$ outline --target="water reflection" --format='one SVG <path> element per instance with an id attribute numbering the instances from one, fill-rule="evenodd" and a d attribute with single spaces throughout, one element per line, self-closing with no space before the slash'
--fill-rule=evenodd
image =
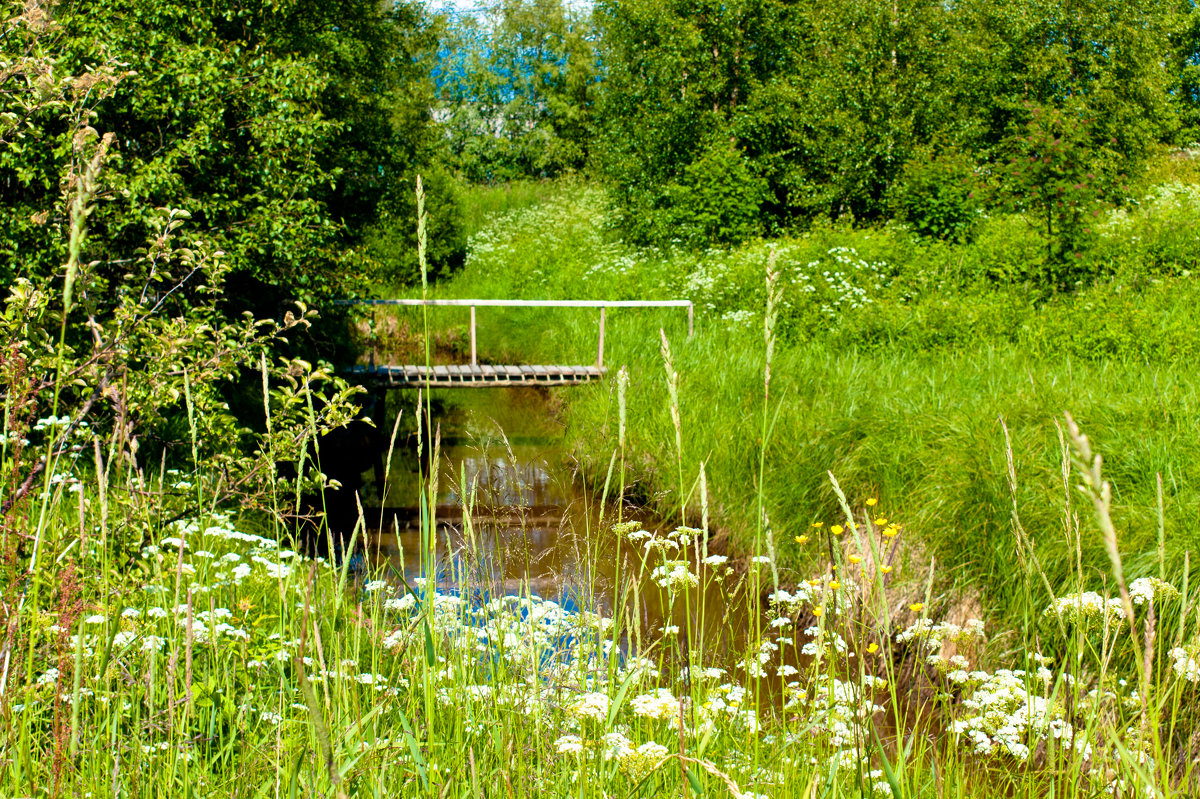
<path id="1" fill-rule="evenodd" d="M 532 594 L 558 603 L 565 608 L 621 616 L 628 644 L 653 640 L 682 654 L 689 647 L 716 651 L 741 650 L 758 631 L 743 612 L 747 583 L 722 565 L 710 570 L 700 563 L 707 552 L 698 536 L 681 550 L 665 555 L 612 533 L 612 522 L 637 516 L 633 509 L 602 505 L 568 466 L 561 445 L 561 427 L 554 421 L 545 393 L 536 390 L 513 388 L 442 392 L 435 424 L 440 425 L 442 445 L 435 513 L 436 573 L 428 572 L 421 513 L 416 502 L 420 485 L 414 448 L 398 448 L 390 466 L 391 479 L 370 546 L 376 559 L 407 585 L 427 585 L 431 577 L 439 590 L 492 596 Z M 666 591 L 650 577 L 663 556 L 685 561 L 707 589 Z M 689 644 L 686 640 L 689 627 L 704 632 Z M 660 529 L 653 519 L 641 518 L 648 530 Z"/>

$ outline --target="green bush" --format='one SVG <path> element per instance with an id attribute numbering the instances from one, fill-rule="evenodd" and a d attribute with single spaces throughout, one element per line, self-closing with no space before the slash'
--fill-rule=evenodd
<path id="1" fill-rule="evenodd" d="M 985 218 L 978 227 L 972 245 L 959 251 L 959 266 L 957 272 L 962 282 L 993 284 L 1035 283 L 1039 281 L 1040 267 L 1044 263 L 1046 243 L 1041 229 L 1021 214 L 1001 214 Z"/>
<path id="2" fill-rule="evenodd" d="M 980 186 L 975 174 L 975 165 L 968 157 L 952 149 L 938 153 L 924 147 L 917 155 L 906 163 L 893 195 L 894 203 L 899 214 L 920 235 L 951 241 L 969 240 L 982 213 Z"/>
<path id="3" fill-rule="evenodd" d="M 669 220 L 676 237 L 689 244 L 722 244 L 744 242 L 762 233 L 760 210 L 766 188 L 765 182 L 755 173 L 752 165 L 741 152 L 726 142 L 718 142 L 709 146 L 698 159 L 687 167 L 681 180 L 667 189 L 670 205 Z"/>
<path id="4" fill-rule="evenodd" d="M 380 222 L 371 229 L 367 239 L 368 253 L 374 263 L 374 279 L 381 284 L 406 286 L 420 284 L 421 278 L 417 252 L 415 177 L 405 181 L 409 191 L 397 192 Z M 432 170 L 423 179 L 426 198 L 428 244 L 427 249 L 428 266 L 431 278 L 448 277 L 462 266 L 466 251 L 466 235 L 458 186 L 455 180 L 441 170 Z"/>
<path id="5" fill-rule="evenodd" d="M 1109 269 L 1131 282 L 1152 276 L 1187 275 L 1200 266 L 1200 186 L 1172 182 L 1151 188 L 1132 211 L 1121 209 L 1112 212 L 1100 227 L 1104 235 L 1097 244 L 1095 257 L 1109 265 Z"/>

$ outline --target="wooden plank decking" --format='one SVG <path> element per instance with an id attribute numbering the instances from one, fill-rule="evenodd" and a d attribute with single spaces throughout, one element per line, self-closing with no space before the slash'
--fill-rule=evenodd
<path id="1" fill-rule="evenodd" d="M 373 381 L 378 388 L 433 387 L 496 387 L 526 385 L 575 385 L 602 379 L 606 373 L 606 368 L 593 365 L 441 365 L 429 367 L 421 365 L 373 366 L 360 365 L 351 368 L 348 373 L 362 380 Z"/>

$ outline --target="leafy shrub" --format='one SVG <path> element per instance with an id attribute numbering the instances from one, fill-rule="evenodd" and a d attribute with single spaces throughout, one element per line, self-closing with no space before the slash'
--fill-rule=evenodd
<path id="1" fill-rule="evenodd" d="M 952 149 L 937 153 L 925 149 L 906 163 L 893 195 L 897 210 L 919 235 L 947 240 L 969 240 L 982 212 L 978 181 L 975 175 L 975 165 L 964 155 Z"/>
<path id="2" fill-rule="evenodd" d="M 1122 208 L 1112 211 L 1101 227 L 1103 235 L 1096 247 L 1097 256 L 1115 267 L 1126 279 L 1137 280 L 1154 275 L 1186 275 L 1200 266 L 1200 186 L 1173 182 L 1153 187 L 1138 203 L 1134 213 Z"/>
<path id="3" fill-rule="evenodd" d="M 372 229 L 367 239 L 368 252 L 375 264 L 375 278 L 386 285 L 418 285 L 421 279 L 416 242 L 415 180 L 408 180 L 409 192 L 399 192 L 390 202 L 381 222 Z M 435 171 L 423 180 L 426 199 L 428 240 L 427 251 L 430 278 L 448 277 L 462 265 L 465 257 L 466 243 L 461 205 L 456 183 L 446 173 Z"/>
<path id="4" fill-rule="evenodd" d="M 765 182 L 756 174 L 749 160 L 737 149 L 725 142 L 713 144 L 694 162 L 687 167 L 681 180 L 669 187 L 667 194 L 670 204 L 669 218 L 677 236 L 685 242 L 708 244 L 736 243 L 748 240 L 761 233 L 760 210 L 766 188 Z"/>
<path id="5" fill-rule="evenodd" d="M 979 225 L 973 243 L 959 252 L 957 274 L 963 283 L 1012 284 L 1027 282 L 1035 283 L 1040 280 L 1040 272 L 1045 256 L 1045 240 L 1040 230 L 1022 214 L 1001 214 L 985 218 Z"/>
<path id="6" fill-rule="evenodd" d="M 1000 193 L 1010 209 L 1027 212 L 1042 225 L 1045 245 L 1043 268 L 1036 276 L 1047 287 L 1062 290 L 1072 288 L 1095 275 L 1086 256 L 1096 237 L 1096 229 L 1102 209 L 1109 204 L 1107 182 L 1102 174 L 1103 153 L 1090 142 L 1090 121 L 1060 110 L 1030 107 L 1028 119 L 1023 128 L 1005 139 L 1010 161 L 1001 171 Z"/>

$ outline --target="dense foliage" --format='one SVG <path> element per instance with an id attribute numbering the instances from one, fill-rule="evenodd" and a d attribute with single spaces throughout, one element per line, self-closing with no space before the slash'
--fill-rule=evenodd
<path id="1" fill-rule="evenodd" d="M 451 12 L 434 76 L 438 86 L 438 117 L 445 131 L 451 163 L 465 181 L 492 183 L 515 179 L 553 177 L 583 168 L 590 154 L 594 104 L 599 70 L 589 12 L 565 5 L 561 0 L 500 0 L 474 15 Z"/>
<path id="2" fill-rule="evenodd" d="M 118 281 L 130 250 L 144 243 L 159 207 L 185 206 L 193 219 L 186 232 L 231 255 L 236 305 L 274 313 L 285 299 L 311 299 L 345 290 L 365 229 L 390 209 L 410 216 L 414 172 L 431 145 L 426 57 L 436 41 L 418 6 L 401 3 L 384 8 L 371 0 L 271 4 L 220 2 L 198 12 L 188 4 L 125 0 L 97 2 L 34 3 L 52 27 L 35 45 L 49 56 L 52 74 L 80 76 L 61 88 L 61 103 L 46 104 L 26 115 L 0 152 L 0 182 L 5 186 L 0 217 L 0 282 L 53 271 L 62 263 L 67 217 L 62 201 L 62 175 L 72 167 L 72 144 L 82 124 L 113 133 L 106 176 L 90 218 L 85 281 L 95 293 L 99 281 Z M 20 45 L 11 34 L 5 41 L 6 52 Z M 28 76 L 6 74 L 8 84 Z"/>
<path id="3" fill-rule="evenodd" d="M 708 3 L 640 0 L 597 4 L 606 80 L 601 109 L 604 172 L 614 184 L 624 227 L 636 240 L 662 242 L 681 237 L 697 243 L 734 241 L 803 224 L 817 216 L 877 221 L 899 211 L 913 218 L 913 192 L 943 195 L 925 170 L 914 187 L 910 165 L 940 153 L 970 166 L 947 176 L 954 183 L 971 176 L 981 189 L 1004 193 L 1015 185 L 1003 168 L 1017 140 L 1040 111 L 1061 114 L 1080 131 L 1072 145 L 1091 169 L 1110 180 L 1139 169 L 1149 149 L 1176 133 L 1175 110 L 1192 100 L 1169 92 L 1175 76 L 1165 57 L 1182 16 L 1170 3 L 1153 0 L 1117 4 L 1044 0 L 944 3 L 921 0 L 797 4 L 773 2 Z M 949 219 L 927 220 L 917 211 L 916 225 L 938 235 L 958 235 L 965 225 L 958 210 Z M 707 177 L 716 163 L 727 176 L 725 184 Z M 694 226 L 697 211 L 714 221 Z"/>
<path id="4" fill-rule="evenodd" d="M 52 4 L 29 2 L 7 7 L 3 37 L 0 179 L 4 182 L 0 272 L 5 292 L 0 328 L 0 398 L 3 408 L 0 466 L 3 513 L 17 512 L 42 490 L 60 458 L 80 458 L 79 438 L 101 429 L 111 436 L 112 449 L 95 457 L 143 469 L 151 457 L 162 463 L 202 458 L 225 475 L 221 494 L 253 505 L 276 476 L 268 452 L 297 452 L 307 437 L 346 420 L 352 391 L 323 365 L 296 358 L 295 339 L 307 332 L 316 313 L 304 301 L 342 289 L 351 243 L 387 196 L 376 163 L 353 165 L 371 151 L 338 149 L 356 127 L 393 131 L 394 100 L 365 88 L 370 63 L 383 64 L 404 27 L 401 19 L 383 17 L 372 4 L 344 8 L 357 22 L 338 26 L 302 9 L 222 7 L 207 16 L 165 4 Z M 271 390 L 287 408 L 274 431 L 261 429 Z M 403 75 L 394 75 L 393 90 L 404 87 Z"/>

